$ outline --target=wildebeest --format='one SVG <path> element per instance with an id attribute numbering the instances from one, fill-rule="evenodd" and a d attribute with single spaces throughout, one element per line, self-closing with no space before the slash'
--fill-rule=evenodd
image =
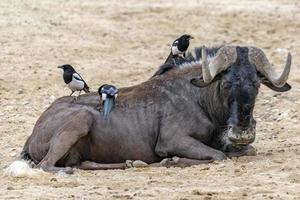
<path id="1" fill-rule="evenodd" d="M 103 109 L 99 106 L 98 93 L 83 95 L 76 101 L 71 97 L 63 97 L 56 100 L 41 116 L 36 123 L 32 134 L 25 143 L 20 158 L 33 161 L 36 165 L 46 171 L 54 171 L 62 170 L 66 172 L 71 172 L 71 166 L 83 169 L 103 169 L 126 168 L 125 160 L 140 160 L 150 163 L 160 162 L 162 159 L 176 156 L 180 158 L 175 161 L 170 160 L 169 166 L 173 164 L 190 165 L 224 159 L 228 156 L 240 156 L 252 153 L 254 148 L 250 145 L 255 139 L 256 122 L 253 118 L 253 111 L 257 94 L 261 83 L 276 91 L 283 92 L 292 88 L 286 83 L 291 65 L 291 57 L 289 53 L 282 75 L 277 75 L 264 53 L 258 48 L 252 47 L 224 46 L 213 50 L 204 48 L 196 49 L 196 57 L 189 56 L 189 61 L 182 66 L 175 68 L 138 85 L 120 89 L 118 100 L 108 120 L 104 120 L 99 113 Z M 12 174 L 17 174 L 17 169 L 12 167 Z"/>

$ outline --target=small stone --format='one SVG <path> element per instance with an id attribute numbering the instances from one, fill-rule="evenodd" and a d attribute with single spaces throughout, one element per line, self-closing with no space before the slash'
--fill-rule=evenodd
<path id="1" fill-rule="evenodd" d="M 13 190 L 15 189 L 11 186 L 9 186 L 8 185 L 7 190 Z"/>
<path id="2" fill-rule="evenodd" d="M 210 166 L 206 166 L 208 167 L 204 167 L 199 170 L 209 170 L 210 168 Z"/>
<path id="3" fill-rule="evenodd" d="M 203 193 L 197 190 L 195 190 L 191 193 L 193 193 L 193 195 L 203 195 Z"/>
<path id="4" fill-rule="evenodd" d="M 10 157 L 14 157 L 18 154 L 15 152 L 13 152 L 9 154 Z"/>
<path id="5" fill-rule="evenodd" d="M 51 178 L 50 181 L 53 182 L 57 182 L 57 179 L 55 178 Z"/>
<path id="6" fill-rule="evenodd" d="M 280 163 L 278 164 L 285 163 L 281 160 L 276 160 L 278 159 L 272 161 L 275 163 Z"/>

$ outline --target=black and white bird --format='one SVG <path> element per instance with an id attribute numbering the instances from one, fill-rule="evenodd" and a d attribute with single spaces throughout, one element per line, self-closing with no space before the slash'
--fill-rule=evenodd
<path id="1" fill-rule="evenodd" d="M 185 57 L 185 53 L 188 48 L 190 43 L 189 40 L 193 39 L 193 37 L 191 35 L 185 34 L 175 40 L 171 46 L 171 51 L 168 57 L 165 62 L 166 63 L 171 63 L 169 62 L 173 60 L 171 59 L 175 59 L 181 55 L 184 57 Z"/>
<path id="2" fill-rule="evenodd" d="M 58 66 L 58 68 L 64 69 L 63 76 L 64 82 L 67 84 L 68 88 L 72 91 L 70 95 L 71 96 L 75 91 L 79 91 L 79 96 L 82 90 L 87 93 L 90 93 L 88 85 L 86 83 L 80 75 L 80 74 L 76 72 L 74 68 L 70 65 L 68 64 L 64 64 L 66 65 Z"/>
<path id="3" fill-rule="evenodd" d="M 100 87 L 99 86 L 98 92 L 100 96 L 100 101 L 102 101 L 103 109 L 103 113 L 104 119 L 107 119 L 109 114 L 112 110 L 114 106 L 115 102 L 115 98 L 116 99 L 118 94 L 118 90 L 115 86 L 106 84 L 105 84 Z"/>

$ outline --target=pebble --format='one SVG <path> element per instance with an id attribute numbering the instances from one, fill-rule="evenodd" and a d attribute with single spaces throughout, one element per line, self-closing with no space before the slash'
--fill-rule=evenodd
<path id="1" fill-rule="evenodd" d="M 13 190 L 15 189 L 11 186 L 9 186 L 8 185 L 7 190 Z"/>
<path id="2" fill-rule="evenodd" d="M 53 182 L 57 182 L 57 179 L 55 178 L 51 178 L 50 181 Z"/>

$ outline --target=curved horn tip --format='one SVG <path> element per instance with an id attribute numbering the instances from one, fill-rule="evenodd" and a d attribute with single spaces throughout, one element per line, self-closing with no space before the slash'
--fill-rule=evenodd
<path id="1" fill-rule="evenodd" d="M 288 52 L 288 53 L 287 59 L 290 63 L 292 59 L 292 56 L 290 52 Z"/>

